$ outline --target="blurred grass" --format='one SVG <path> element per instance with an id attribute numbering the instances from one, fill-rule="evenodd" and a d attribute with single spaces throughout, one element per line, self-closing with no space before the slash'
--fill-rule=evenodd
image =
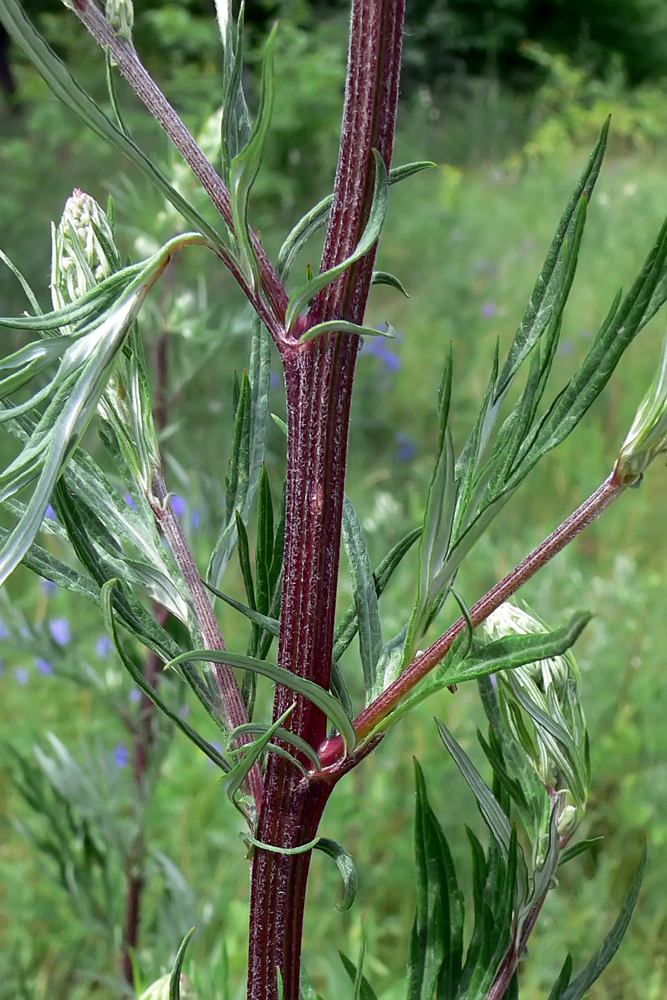
<path id="1" fill-rule="evenodd" d="M 395 162 L 433 156 L 440 167 L 394 189 L 378 266 L 399 276 L 412 296 L 408 301 L 389 289 L 374 290 L 368 320 L 392 323 L 400 335 L 383 353 L 366 344 L 359 361 L 348 491 L 360 512 L 375 559 L 421 516 L 436 440 L 435 400 L 447 343 L 453 340 L 455 364 L 453 433 L 462 444 L 484 390 L 496 338 L 508 346 L 560 215 L 588 152 L 572 145 L 549 159 L 506 158 L 512 143 L 497 122 L 499 104 L 486 92 L 452 126 L 420 110 L 402 124 Z M 567 949 L 572 949 L 576 967 L 587 961 L 614 920 L 647 836 L 651 845 L 650 868 L 635 918 L 621 953 L 590 994 L 592 1000 L 658 1000 L 667 995 L 665 873 L 667 869 L 667 736 L 664 723 L 665 578 L 667 505 L 663 468 L 656 464 L 639 490 L 626 495 L 530 585 L 523 596 L 550 622 L 559 622 L 579 606 L 597 612 L 578 647 L 593 752 L 593 795 L 582 836 L 605 835 L 604 844 L 568 865 L 548 902 L 522 973 L 522 1000 L 545 1000 Z M 368 938 L 366 971 L 382 1000 L 401 998 L 414 898 L 412 879 L 413 754 L 424 763 L 432 799 L 463 872 L 468 870 L 462 823 L 481 824 L 464 786 L 439 743 L 430 717 L 439 714 L 473 755 L 476 727 L 481 721 L 474 690 L 466 686 L 421 708 L 336 790 L 322 829 L 351 850 L 361 873 L 357 905 L 346 915 L 333 910 L 341 889 L 334 865 L 316 856 L 309 893 L 305 963 L 326 998 L 350 995 L 335 947 L 357 956 L 363 918 Z M 197 895 L 201 930 L 191 949 L 205 998 L 236 996 L 244 974 L 248 879 L 236 817 L 222 795 L 215 771 L 177 735 L 171 742 L 150 813 L 150 841 L 178 863 Z M 656 364 L 665 323 L 659 316 L 630 349 L 625 362 L 578 431 L 534 472 L 479 545 L 458 580 L 463 597 L 471 604 L 594 489 L 608 473 Z M 36 855 L 10 821 L 26 815 L 4 770 L 0 770 L 0 999 L 114 997 L 113 989 L 81 979 L 84 970 L 112 973 L 108 951 L 51 881 L 48 862 Z M 26 73 L 27 123 L 14 125 L 0 151 L 0 171 L 8 179 L 0 198 L 1 243 L 42 291 L 48 269 L 47 218 L 56 218 L 74 183 L 98 196 L 111 184 L 118 190 L 118 213 L 127 250 L 155 207 L 139 188 L 129 196 L 114 158 L 82 136 Z M 209 279 L 207 326 L 176 346 L 176 367 L 200 350 L 208 360 L 176 403 L 176 424 L 167 442 L 173 487 L 186 495 L 190 528 L 202 565 L 219 515 L 216 484 L 225 470 L 215 427 L 224 428 L 232 367 L 242 365 L 246 343 L 242 307 L 227 281 L 202 256 L 179 265 L 169 306 L 204 273 Z M 627 156 L 616 151 L 605 165 L 593 203 L 552 379 L 555 392 L 577 366 L 619 286 L 633 279 L 667 211 L 667 153 L 646 148 Z M 62 678 L 36 674 L 30 647 L 4 641 L 0 712 L 3 737 L 26 751 L 49 730 L 71 747 L 100 745 L 110 754 L 123 733 L 101 704 Z M 23 573 L 10 589 L 31 624 L 43 625 L 60 616 L 71 621 L 76 654 L 105 670 L 94 649 L 102 627 L 97 613 L 62 594 L 47 596 Z M 383 601 L 387 634 L 400 629 L 414 598 L 414 558 L 406 560 Z M 139 961 L 150 978 L 170 957 L 155 941 L 158 902 L 153 899 Z M 272 193 L 266 202 L 272 222 L 262 236 L 273 247 L 293 210 L 293 183 L 282 213 Z M 520 146 L 525 106 L 503 99 L 503 115 Z M 225 609 L 222 624 L 233 649 L 245 648 L 244 627 Z M 24 308 L 5 273 L 0 278 L 1 312 Z M 282 442 L 277 431 L 269 458 L 277 494 Z M 349 599 L 349 582 L 342 578 L 341 605 Z M 29 669 L 29 682 L 20 684 L 15 670 Z M 238 573 L 233 568 L 229 588 L 238 592 Z M 226 967 L 231 989 L 219 988 Z M 280 138 L 289 156 L 290 138 Z"/>

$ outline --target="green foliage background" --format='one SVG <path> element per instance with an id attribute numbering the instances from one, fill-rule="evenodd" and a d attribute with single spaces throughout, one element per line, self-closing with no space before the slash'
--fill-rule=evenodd
<path id="1" fill-rule="evenodd" d="M 628 92 L 619 76 L 596 76 L 534 50 L 547 80 L 534 98 L 507 93 L 494 79 L 471 79 L 445 103 L 421 92 L 403 111 L 395 163 L 428 156 L 441 166 L 393 192 L 378 266 L 398 275 L 412 296 L 404 301 L 392 289 L 377 289 L 367 318 L 373 324 L 389 321 L 400 333 L 393 346 L 366 344 L 359 361 L 348 488 L 377 557 L 420 517 L 437 440 L 436 393 L 447 343 L 454 341 L 454 434 L 463 439 L 484 388 L 495 340 L 511 338 L 556 223 L 603 117 L 610 108 L 620 122 L 593 204 L 556 368 L 561 380 L 574 367 L 618 286 L 637 269 L 667 207 L 664 92 L 656 86 Z M 659 1000 L 667 993 L 665 877 L 667 862 L 667 745 L 664 683 L 667 494 L 659 465 L 534 582 L 524 595 L 546 620 L 556 623 L 580 606 L 598 613 L 578 646 L 593 753 L 593 794 L 582 836 L 605 835 L 603 845 L 571 863 L 549 899 L 522 975 L 522 998 L 544 1000 L 568 947 L 578 962 L 588 957 L 615 917 L 647 836 L 651 845 L 650 868 L 636 915 L 621 953 L 591 993 L 592 1000 Z M 427 705 L 388 737 L 372 759 L 338 787 L 322 830 L 350 849 L 361 872 L 357 906 L 347 914 L 337 914 L 338 880 L 327 859 L 314 858 L 305 957 L 310 974 L 326 997 L 346 996 L 347 982 L 334 947 L 356 954 L 364 921 L 368 938 L 366 972 L 383 1000 L 399 999 L 414 904 L 412 876 L 413 753 L 426 768 L 431 800 L 465 871 L 464 819 L 480 832 L 476 810 L 437 738 L 430 716 L 437 713 L 474 757 L 477 697 L 466 686 Z M 245 364 L 247 317 L 232 284 L 198 251 L 174 268 L 172 285 L 146 321 L 149 335 L 166 313 L 175 330 L 174 377 L 190 373 L 189 385 L 178 392 L 167 440 L 170 488 L 186 498 L 185 522 L 203 559 L 217 526 L 232 370 Z M 1 245 L 45 294 L 49 254 L 48 228 L 75 184 L 103 201 L 110 188 L 116 197 L 120 243 L 134 257 L 144 253 L 136 239 L 170 224 L 161 207 L 117 161 L 74 123 L 27 68 L 18 65 L 22 114 L 2 117 L 0 221 Z M 0 619 L 13 637 L 1 639 L 0 716 L 3 736 L 28 752 L 50 730 L 85 758 L 100 757 L 131 815 L 130 768 L 117 768 L 112 755 L 122 736 L 100 702 L 59 675 L 71 657 L 80 657 L 101 671 L 117 671 L 123 698 L 130 695 L 129 681 L 95 650 L 103 629 L 100 616 L 61 593 L 48 594 L 22 571 L 10 587 L 23 621 L 1 604 Z M 208 764 L 178 736 L 165 744 L 164 772 L 150 816 L 152 842 L 177 862 L 195 894 L 200 932 L 191 949 L 204 997 L 236 997 L 243 977 L 248 887 L 237 823 Z M 48 866 L 13 823 L 28 818 L 3 766 L 0 782 L 0 998 L 35 1000 L 115 995 L 102 981 L 93 987 L 81 970 L 112 973 L 104 943 L 72 910 Z M 253 218 L 270 250 L 307 205 L 331 183 L 343 72 L 343 26 L 305 29 L 303 14 L 281 28 L 277 85 L 280 101 Z M 470 604 L 606 477 L 659 357 L 661 319 L 640 336 L 621 371 L 578 432 L 543 463 L 479 546 L 474 566 L 457 584 Z M 215 106 L 217 79 L 208 30 L 187 8 L 167 7 L 150 12 L 158 39 L 156 66 L 195 130 Z M 148 982 L 170 958 L 158 936 L 169 916 L 164 899 L 149 895 L 144 945 L 138 959 Z M 412 598 L 414 562 L 406 561 L 382 601 L 389 631 Z M 90 43 L 58 16 L 51 27 L 91 80 L 95 77 Z M 165 143 L 124 93 L 130 125 L 162 156 Z M 0 312 L 7 316 L 24 307 L 15 285 L 5 270 L 0 275 Z M 50 636 L 49 623 L 64 616 L 71 624 L 73 643 L 60 649 Z M 225 610 L 222 629 L 242 645 L 243 622 Z M 270 462 L 276 486 L 282 443 L 276 429 Z M 33 663 L 37 655 L 54 661 L 56 676 L 41 675 Z M 194 41 L 196 60 L 173 43 L 186 35 Z M 183 912 L 187 902 L 173 886 L 172 901 Z M 280 386 L 275 387 L 274 409 L 281 414 Z M 341 606 L 352 593 L 343 579 Z"/>

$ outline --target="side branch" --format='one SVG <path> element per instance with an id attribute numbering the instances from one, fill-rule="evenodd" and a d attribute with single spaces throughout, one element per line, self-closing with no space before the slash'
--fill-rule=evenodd
<path id="1" fill-rule="evenodd" d="M 628 487 L 618 483 L 612 475 L 568 518 L 510 573 L 470 609 L 470 618 L 474 627 L 478 626 L 601 514 Z M 458 637 L 469 625 L 463 616 L 451 626 L 446 633 L 416 658 L 400 677 L 377 698 L 355 721 L 355 727 L 360 741 L 369 736 L 428 673 L 441 663 Z M 326 742 L 318 751 L 323 767 L 335 769 L 343 765 L 344 746 L 339 736 Z"/>
<path id="2" fill-rule="evenodd" d="M 221 178 L 198 145 L 182 120 L 145 68 L 133 48 L 115 33 L 94 0 L 71 0 L 71 5 L 86 28 L 104 50 L 109 51 L 114 61 L 137 95 L 164 130 L 190 167 L 230 230 L 234 233 L 233 216 L 229 191 Z M 268 313 L 261 298 L 254 295 L 240 271 L 233 269 L 235 277 L 269 329 L 276 337 L 276 322 L 282 322 L 288 301 L 286 292 L 256 235 L 250 233 L 260 269 L 263 290 L 270 309 Z"/>

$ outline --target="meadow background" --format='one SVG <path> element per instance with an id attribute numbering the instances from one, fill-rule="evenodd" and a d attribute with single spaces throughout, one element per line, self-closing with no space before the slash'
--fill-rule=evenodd
<path id="1" fill-rule="evenodd" d="M 348 485 L 376 560 L 420 518 L 437 443 L 436 394 L 447 344 L 454 343 L 454 436 L 462 444 L 484 391 L 496 339 L 506 346 L 514 333 L 558 219 L 606 114 L 612 113 L 612 140 L 593 201 L 553 377 L 555 388 L 575 369 L 619 288 L 634 277 L 667 211 L 667 43 L 653 4 L 616 4 L 618 37 L 596 41 L 595 26 L 541 39 L 526 12 L 536 4 L 485 5 L 496 16 L 443 66 L 434 66 L 433 32 L 465 28 L 460 5 L 412 4 L 413 14 L 431 12 L 411 34 L 395 163 L 432 158 L 438 167 L 392 190 L 378 266 L 399 276 L 411 298 L 381 287 L 373 292 L 368 320 L 394 326 L 397 340 L 366 342 L 359 360 Z M 522 1000 L 545 1000 L 568 948 L 578 965 L 587 960 L 615 918 L 647 838 L 650 845 L 649 870 L 633 923 L 619 955 L 590 994 L 592 1000 L 660 1000 L 667 995 L 667 697 L 664 684 L 667 642 L 667 495 L 664 465 L 656 462 L 639 490 L 630 492 L 521 593 L 541 616 L 554 625 L 582 606 L 597 613 L 576 648 L 592 745 L 593 793 L 581 835 L 605 839 L 567 866 L 548 901 L 522 972 Z M 82 814 L 90 830 L 128 830 L 137 812 L 130 747 L 117 711 L 136 712 L 136 693 L 115 659 L 96 609 L 38 581 L 22 568 L 0 596 L 0 999 L 47 1000 L 118 997 L 111 941 L 63 886 L 67 880 L 49 852 L 50 826 L 15 788 L 20 769 L 11 747 L 35 763 L 52 733 L 77 758 L 82 770 Z M 412 882 L 413 754 L 426 769 L 431 797 L 464 874 L 468 865 L 463 822 L 482 827 L 471 797 L 436 736 L 431 716 L 439 715 L 474 757 L 480 716 L 474 689 L 464 686 L 423 706 L 391 733 L 373 757 L 337 788 L 321 830 L 351 850 L 361 875 L 357 904 L 345 915 L 333 910 L 340 891 L 336 871 L 325 858 L 314 858 L 304 958 L 312 979 L 328 1000 L 349 990 L 335 948 L 357 954 L 363 918 L 367 935 L 366 972 L 382 1000 L 400 998 L 415 897 Z M 160 741 L 160 775 L 147 812 L 152 871 L 138 966 L 146 982 L 167 969 L 172 946 L 194 922 L 200 927 L 190 952 L 203 999 L 242 996 L 248 887 L 238 822 L 213 769 L 184 739 L 165 730 Z M 169 484 L 203 566 L 220 522 L 233 370 L 244 367 L 250 319 L 235 287 L 198 249 L 172 267 L 169 280 L 151 300 L 143 324 L 149 344 L 168 331 L 171 341 L 171 419 L 163 437 Z M 115 201 L 118 241 L 137 260 L 172 231 L 174 221 L 155 194 L 74 121 L 15 52 L 16 96 L 0 112 L 0 243 L 48 304 L 49 230 L 74 186 Z M 334 4 L 284 5 L 277 60 L 277 107 L 252 218 L 271 252 L 309 204 L 329 190 L 333 173 L 344 66 L 344 19 Z M 638 338 L 611 384 L 575 434 L 534 472 L 476 549 L 457 586 L 470 605 L 606 478 L 659 358 L 665 322 L 661 314 Z M 191 5 L 155 5 L 139 17 L 138 46 L 195 133 L 210 128 L 219 84 L 215 24 Z M 53 9 L 40 13 L 41 24 L 89 88 L 104 100 L 102 64 L 76 20 Z M 408 558 L 382 600 L 386 633 L 400 626 L 414 598 L 415 559 Z M 122 103 L 135 134 L 182 184 L 189 183 L 156 130 L 121 86 Z M 0 314 L 16 314 L 26 306 L 14 278 L 0 271 Z M 243 619 L 223 608 L 223 629 L 232 649 L 245 648 Z M 283 443 L 276 428 L 267 460 L 275 491 L 279 493 Z M 251 24 L 249 86 L 270 8 Z M 501 9 L 526 13 L 524 38 L 504 26 Z M 639 27 L 646 33 L 644 73 L 631 52 Z M 273 409 L 285 410 L 276 357 Z M 233 565 L 225 589 L 240 595 L 240 573 Z M 346 607 L 352 593 L 344 573 L 339 604 Z M 13 453 L 7 437 L 0 440 L 3 461 Z M 176 701 L 186 696 L 167 678 Z M 354 650 L 345 669 L 354 678 Z M 59 552 L 58 539 L 41 538 Z M 305 256 L 294 275 L 301 282 Z"/>

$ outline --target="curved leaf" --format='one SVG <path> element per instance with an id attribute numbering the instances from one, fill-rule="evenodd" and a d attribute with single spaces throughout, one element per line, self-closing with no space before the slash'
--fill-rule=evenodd
<path id="1" fill-rule="evenodd" d="M 342 876 L 344 887 L 344 897 L 340 904 L 336 904 L 336 909 L 342 912 L 350 909 L 353 904 L 356 895 L 358 882 L 356 868 L 352 857 L 348 851 L 335 841 L 328 838 L 320 837 L 314 848 L 322 851 L 334 860 Z"/>

